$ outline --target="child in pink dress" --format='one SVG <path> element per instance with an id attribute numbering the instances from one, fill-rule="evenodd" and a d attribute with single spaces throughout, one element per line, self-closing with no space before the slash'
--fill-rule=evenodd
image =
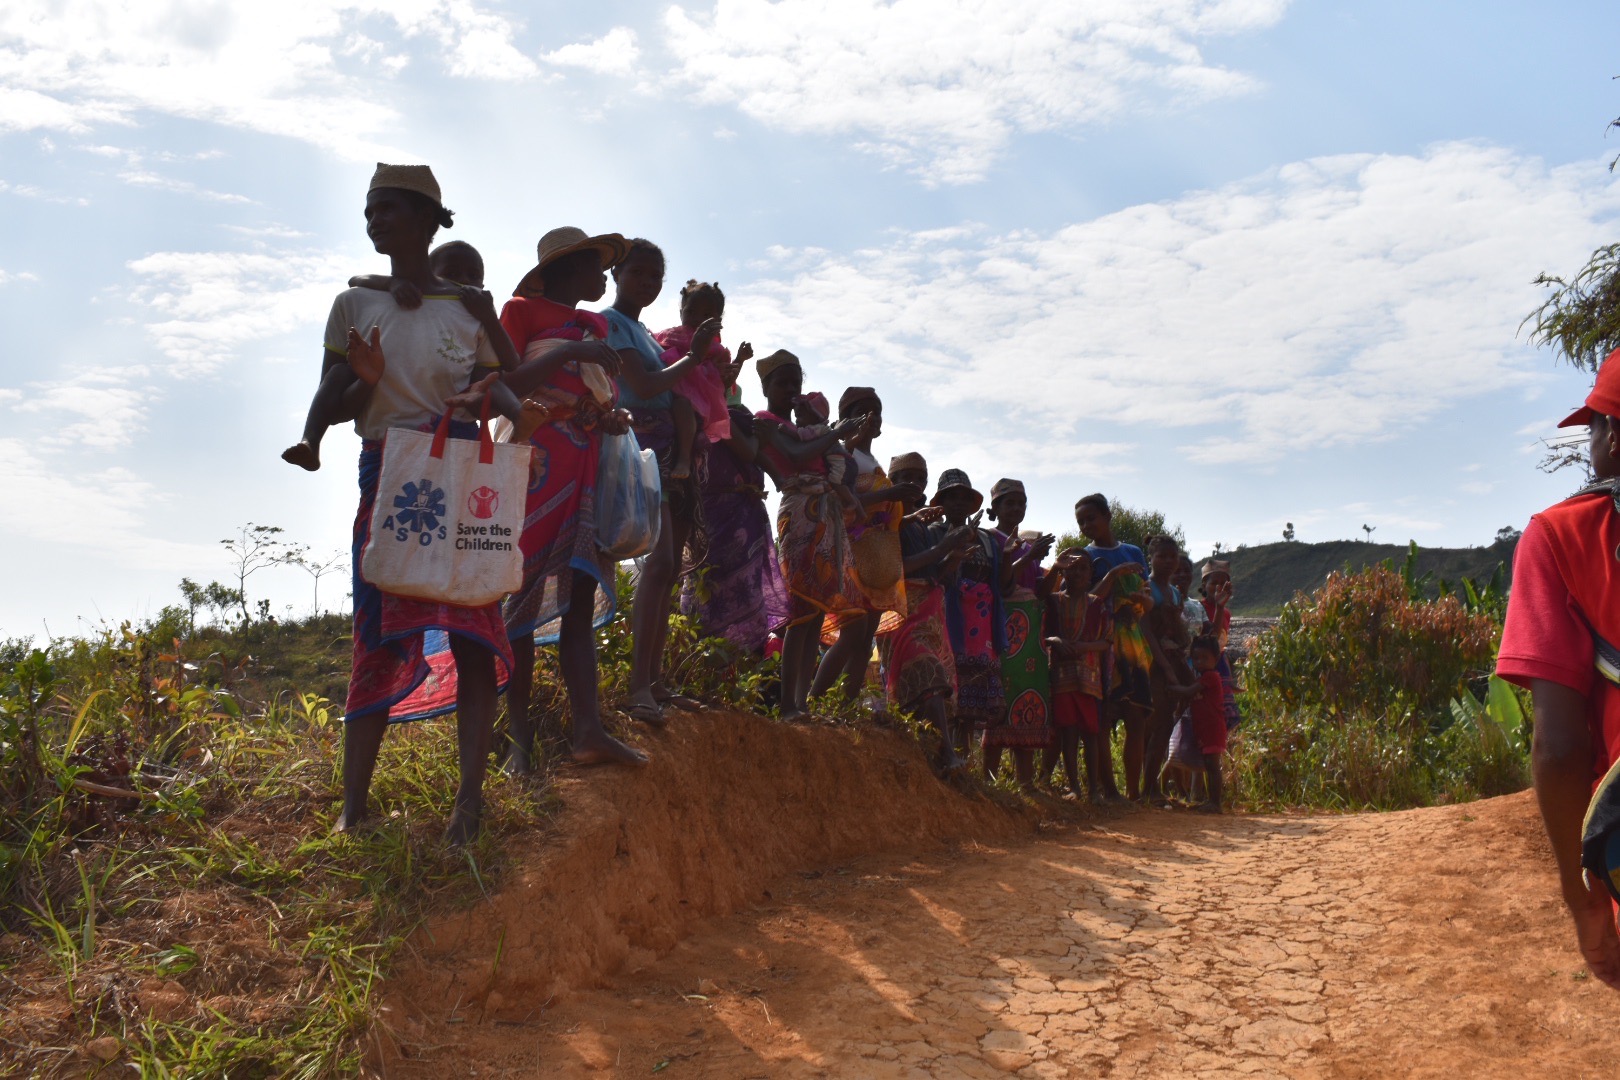
<path id="1" fill-rule="evenodd" d="M 693 368 L 676 383 L 671 409 L 676 431 L 675 454 L 671 469 L 672 478 L 690 477 L 693 451 L 697 433 L 700 429 L 710 441 L 723 441 L 731 436 L 727 379 L 735 380 L 735 369 L 752 357 L 752 346 L 746 341 L 739 346 L 736 365 L 717 334 L 704 362 Z M 654 340 L 664 348 L 662 359 L 666 368 L 689 354 L 696 328 L 707 319 L 723 317 L 725 298 L 718 284 L 689 280 L 681 291 L 681 324 L 654 334 Z"/>

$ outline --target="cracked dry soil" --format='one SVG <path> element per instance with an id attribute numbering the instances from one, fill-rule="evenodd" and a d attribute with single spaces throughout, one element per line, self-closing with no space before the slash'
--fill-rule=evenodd
<path id="1" fill-rule="evenodd" d="M 1098 823 L 1054 829 L 1027 843 L 862 859 L 776 881 L 751 909 L 703 924 L 663 958 L 515 1020 L 487 1022 L 427 1000 L 392 1021 L 410 1057 L 389 1062 L 388 1076 L 853 1077 L 1233 1077 L 1614 1076 L 1610 1036 L 1620 1015 L 1620 995 L 1584 976 L 1560 903 L 1532 799 L 1525 793 L 1488 802 L 1383 815 L 1203 818 L 1182 813 L 1141 812 Z"/>

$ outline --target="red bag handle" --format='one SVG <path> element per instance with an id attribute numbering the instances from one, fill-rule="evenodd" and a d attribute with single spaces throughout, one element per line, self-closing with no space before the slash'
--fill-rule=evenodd
<path id="1" fill-rule="evenodd" d="M 493 463 L 493 440 L 489 418 L 490 406 L 490 395 L 486 394 L 483 400 L 480 417 L 480 432 L 479 437 L 480 445 L 479 460 L 481 464 L 488 465 Z"/>
<path id="2" fill-rule="evenodd" d="M 489 395 L 485 395 L 482 405 L 479 423 L 480 427 L 479 439 L 480 443 L 479 462 L 488 465 L 493 463 L 493 441 L 489 419 Z M 430 457 L 442 460 L 445 444 L 449 435 L 452 410 L 447 410 L 436 427 L 430 450 Z"/>
<path id="3" fill-rule="evenodd" d="M 430 450 L 430 457 L 442 460 L 445 443 L 448 437 L 452 410 L 446 410 L 435 430 L 434 436 Z"/>

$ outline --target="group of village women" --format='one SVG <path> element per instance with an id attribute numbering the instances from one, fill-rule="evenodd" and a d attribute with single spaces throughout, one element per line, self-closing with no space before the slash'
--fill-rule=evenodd
<path id="1" fill-rule="evenodd" d="M 799 359 L 782 349 L 755 362 L 766 407 L 753 413 L 742 405 L 738 379 L 753 350 L 744 342 L 733 357 L 720 343 L 724 298 L 717 285 L 690 281 L 682 292 L 681 325 L 653 333 L 640 320 L 665 287 L 665 255 L 650 241 L 557 228 L 540 239 L 537 261 L 497 316 L 476 250 L 458 241 L 430 250 L 436 230 L 452 222 L 426 166 L 379 165 L 366 198 L 367 235 L 391 263 L 389 275 L 355 280 L 336 300 L 327 326 L 322 379 L 303 439 L 283 456 L 307 469 L 319 467 L 319 438 L 329 424 L 352 419 L 363 441 L 354 545 L 354 659 L 346 712 L 342 831 L 364 819 L 371 776 L 388 724 L 456 711 L 461 775 L 447 837 L 461 843 L 477 833 L 498 697 L 506 690 L 509 739 L 502 756 L 511 771 L 532 769 L 535 731 L 529 713 L 536 643 L 555 643 L 570 705 L 571 757 L 580 764 L 641 764 L 647 757 L 603 728 L 594 632 L 615 617 L 615 561 L 596 546 L 594 499 L 602 435 L 628 431 L 657 454 L 663 495 L 656 541 L 640 566 L 629 622 L 634 641 L 630 693 L 622 707 L 632 718 L 660 727 L 672 708 L 691 707 L 660 671 L 674 605 L 745 655 L 780 651 L 782 719 L 806 718 L 813 698 L 829 691 L 860 693 L 876 643 L 887 701 L 938 731 L 941 769 L 961 768 L 978 732 L 987 773 L 1011 750 L 1020 782 L 1031 783 L 1036 749 L 1052 749 L 1079 794 L 1071 728 L 1084 735 L 1092 797 L 1118 797 L 1104 749 L 1113 720 L 1126 722 L 1127 794 L 1154 797 L 1167 749 L 1150 690 L 1137 699 L 1131 645 L 1148 638 L 1147 671 L 1171 644 L 1150 625 L 1161 569 L 1107 531 L 1078 514 L 1093 547 L 1065 552 L 1046 570 L 1053 537 L 1020 532 L 1027 504 L 1019 481 L 999 480 L 986 500 L 961 470 L 945 469 L 930 500 L 928 462 L 911 452 L 880 465 L 872 449 L 882 430 L 882 399 L 874 387 L 849 387 L 838 396 L 836 419 L 823 396 L 806 391 Z M 376 493 L 382 438 L 389 428 L 426 429 L 488 401 L 534 449 L 520 545 L 525 583 L 504 601 L 475 609 L 390 595 L 366 583 L 358 572 Z M 1202 631 L 1225 630 L 1220 567 Z M 767 478 L 781 494 L 774 536 L 765 505 Z M 580 306 L 603 298 L 612 275 L 613 303 L 598 312 Z M 450 437 L 472 437 L 476 426 L 456 420 Z M 1165 602 L 1188 603 L 1165 579 Z"/>

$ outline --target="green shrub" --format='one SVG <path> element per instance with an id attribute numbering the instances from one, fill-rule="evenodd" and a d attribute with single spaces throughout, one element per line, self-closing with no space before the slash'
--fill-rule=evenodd
<path id="1" fill-rule="evenodd" d="M 1299 595 L 1284 607 L 1276 626 L 1259 637 L 1247 661 L 1246 684 L 1251 712 L 1272 717 L 1293 714 L 1372 717 L 1392 725 L 1444 727 L 1450 723 L 1449 703 L 1492 666 L 1499 626 L 1486 612 L 1469 612 L 1458 598 L 1446 595 L 1432 601 L 1413 597 L 1400 573 L 1382 565 L 1352 574 L 1336 574 L 1312 596 Z"/>

